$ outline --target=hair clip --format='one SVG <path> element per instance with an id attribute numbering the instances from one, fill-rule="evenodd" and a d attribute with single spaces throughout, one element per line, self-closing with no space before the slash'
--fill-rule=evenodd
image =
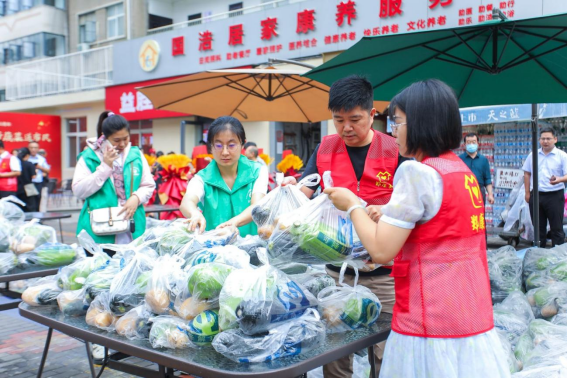
<path id="1" fill-rule="evenodd" d="M 110 111 L 109 113 L 108 111 L 107 117 L 110 117 L 115 115 L 115 113 Z"/>

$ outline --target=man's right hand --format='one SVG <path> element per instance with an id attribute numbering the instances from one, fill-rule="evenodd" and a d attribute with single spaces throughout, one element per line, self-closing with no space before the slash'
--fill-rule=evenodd
<path id="1" fill-rule="evenodd" d="M 530 196 L 530 192 L 526 192 L 525 195 L 525 200 L 528 204 L 529 203 L 531 195 Z"/>
<path id="2" fill-rule="evenodd" d="M 104 151 L 103 158 L 104 163 L 105 163 L 111 168 L 113 168 L 113 163 L 119 156 L 118 152 L 113 148 L 115 147 L 110 147 Z"/>
<path id="3" fill-rule="evenodd" d="M 283 187 L 285 187 L 287 185 L 296 185 L 297 183 L 297 181 L 295 177 L 289 176 L 287 177 L 285 177 L 281 185 Z"/>

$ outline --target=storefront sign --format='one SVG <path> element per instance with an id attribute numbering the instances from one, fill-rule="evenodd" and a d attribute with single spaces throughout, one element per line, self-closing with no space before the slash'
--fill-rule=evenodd
<path id="1" fill-rule="evenodd" d="M 0 138 L 3 142 L 7 151 L 12 152 L 13 150 L 28 146 L 29 142 L 33 141 L 38 142 L 40 148 L 46 150 L 47 155 L 46 157 L 47 161 L 51 166 L 49 177 L 61 180 L 61 153 L 62 149 L 61 140 L 61 118 L 58 116 L 21 113 L 10 113 L 2 112 L 0 115 Z"/>
<path id="2" fill-rule="evenodd" d="M 464 126 L 471 125 L 475 125 L 499 123 L 513 122 L 524 121 L 522 122 L 530 121 L 532 117 L 532 106 L 528 104 L 517 105 L 491 106 L 486 107 L 464 108 L 460 110 L 462 123 Z M 567 104 L 545 104 L 539 104 L 538 110 L 540 119 L 546 119 L 567 116 Z"/>
<path id="3" fill-rule="evenodd" d="M 146 40 L 140 48 L 139 57 L 139 62 L 140 66 L 144 71 L 149 72 L 155 69 L 159 61 L 160 54 L 160 50 L 159 45 L 156 41 L 152 40 Z"/>
<path id="4" fill-rule="evenodd" d="M 495 183 L 495 187 L 500 188 L 510 189 L 514 189 L 524 178 L 524 173 L 522 170 L 505 168 L 496 168 Z"/>
<path id="5" fill-rule="evenodd" d="M 153 34 L 151 38 L 162 46 L 182 43 L 176 39 L 183 37 L 182 47 L 185 55 L 178 55 L 179 45 L 169 54 L 161 54 L 160 65 L 150 72 L 133 68 L 131 53 L 137 52 L 146 39 L 142 38 L 121 42 L 114 45 L 122 54 L 114 54 L 114 83 L 125 83 L 192 73 L 241 65 L 254 65 L 264 63 L 270 58 L 294 59 L 345 50 L 365 36 L 388 35 L 473 25 L 492 20 L 492 13 L 495 8 L 499 9 L 510 19 L 524 19 L 563 12 L 567 12 L 567 3 L 555 0 L 372 0 L 359 1 L 348 0 L 311 0 L 283 5 L 224 19 L 213 20 L 169 31 Z"/>
<path id="6" fill-rule="evenodd" d="M 129 121 L 161 118 L 178 117 L 187 116 L 187 114 L 175 112 L 154 109 L 152 102 L 143 94 L 134 88 L 160 83 L 174 78 L 165 79 L 153 80 L 109 87 L 106 87 L 106 96 L 105 105 L 106 109 L 122 115 Z"/>

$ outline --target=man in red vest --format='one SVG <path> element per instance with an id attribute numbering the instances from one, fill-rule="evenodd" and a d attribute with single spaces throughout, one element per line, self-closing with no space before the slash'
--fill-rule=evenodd
<path id="1" fill-rule="evenodd" d="M 376 223 L 380 217 L 380 208 L 389 201 L 393 190 L 393 180 L 396 169 L 405 159 L 400 156 L 394 138 L 372 129 L 376 109 L 373 106 L 373 89 L 371 83 L 363 77 L 354 75 L 336 81 L 330 88 L 329 97 L 329 104 L 337 134 L 325 136 L 310 158 L 302 177 L 316 173 L 322 176 L 325 171 L 331 171 L 333 186 L 347 188 L 368 203 L 367 212 Z M 390 276 L 392 267 L 380 267 L 371 272 L 359 272 L 359 284 L 367 287 L 379 297 L 383 307 L 382 312 L 392 313 L 395 300 L 394 293 L 394 280 Z M 324 366 L 324 377 L 352 377 L 353 356 L 350 355 Z M 340 267 L 327 264 L 327 272 L 338 282 Z M 384 350 L 385 343 L 381 343 L 375 348 L 378 370 Z M 355 273 L 352 269 L 348 268 L 343 282 L 353 285 Z M 300 188 L 310 199 L 320 185 Z M 284 184 L 291 184 L 296 181 L 287 177 Z"/>
<path id="2" fill-rule="evenodd" d="M 18 158 L 14 156 L 7 151 L 5 149 L 3 141 L 0 141 L 0 199 L 12 195 L 16 196 L 17 190 L 17 178 L 21 173 L 21 163 Z"/>

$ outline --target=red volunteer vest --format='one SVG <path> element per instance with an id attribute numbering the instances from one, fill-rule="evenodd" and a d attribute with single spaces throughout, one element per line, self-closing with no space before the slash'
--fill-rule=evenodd
<path id="1" fill-rule="evenodd" d="M 454 153 L 448 153 L 436 158 L 425 159 L 423 163 L 433 168 L 441 175 L 443 182 L 443 202 L 437 215 L 431 220 L 415 227 L 401 251 L 395 259 L 392 274 L 395 279 L 396 302 L 393 310 L 392 331 L 406 335 L 434 338 L 454 338 L 471 336 L 487 332 L 493 328 L 493 313 L 486 254 L 484 208 L 482 197 L 476 178 L 464 163 Z"/>
<path id="2" fill-rule="evenodd" d="M 374 131 L 374 136 L 366 159 L 362 179 L 358 181 L 344 142 L 338 134 L 324 136 L 318 149 L 317 160 L 318 173 L 322 176 L 325 171 L 330 171 L 335 186 L 347 188 L 371 205 L 382 205 L 388 203 L 391 197 L 393 189 L 393 178 L 398 162 L 398 148 L 395 139 L 380 132 Z"/>
<path id="3" fill-rule="evenodd" d="M 0 191 L 13 192 L 17 192 L 17 177 L 12 177 L 8 178 L 0 178 Z M 0 173 L 7 173 L 11 172 L 10 164 L 10 160 L 12 156 L 11 154 L 7 154 L 7 156 L 0 161 Z"/>

